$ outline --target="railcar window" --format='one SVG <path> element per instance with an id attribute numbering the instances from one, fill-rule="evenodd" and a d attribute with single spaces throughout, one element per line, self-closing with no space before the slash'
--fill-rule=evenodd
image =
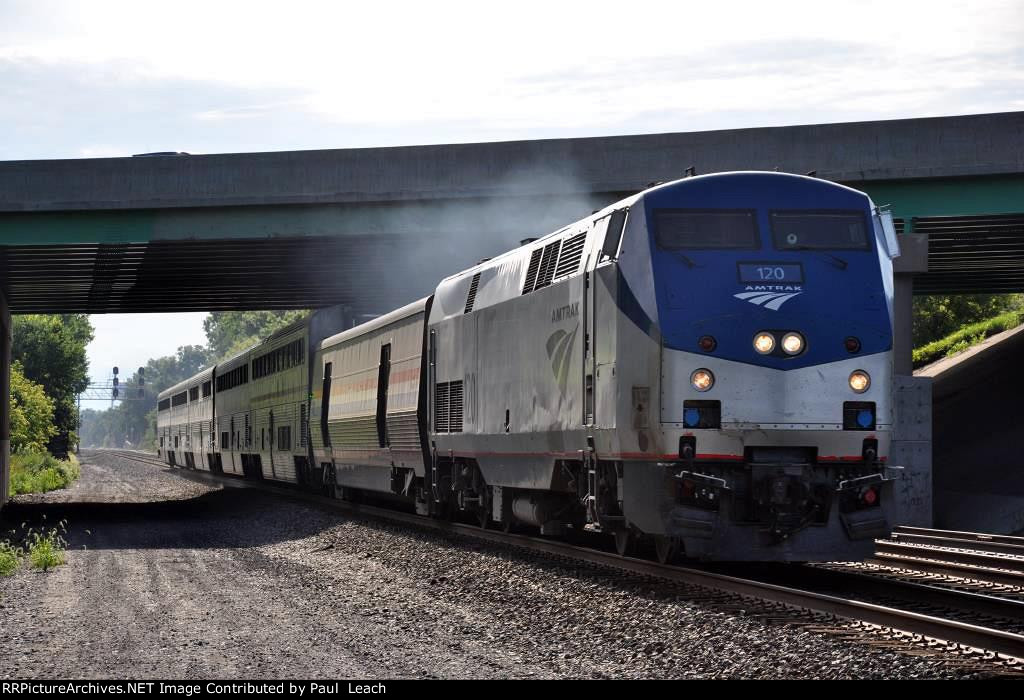
<path id="1" fill-rule="evenodd" d="M 870 246 L 864 212 L 852 211 L 772 211 L 770 216 L 775 249 L 782 250 L 824 249 L 831 250 L 868 250 Z"/>
<path id="2" fill-rule="evenodd" d="M 170 398 L 165 398 L 167 399 L 160 400 L 158 404 L 158 411 L 169 410 L 171 406 L 170 403 Z"/>
<path id="3" fill-rule="evenodd" d="M 695 209 L 654 209 L 653 216 L 656 241 L 659 247 L 666 250 L 703 249 L 755 249 L 760 248 L 755 210 Z"/>
<path id="4" fill-rule="evenodd" d="M 305 364 L 304 339 L 298 339 L 286 345 L 271 351 L 252 360 L 253 379 L 257 379 Z"/>
<path id="5" fill-rule="evenodd" d="M 249 366 L 246 364 L 237 367 L 216 378 L 216 387 L 218 392 L 223 392 L 248 382 Z"/>

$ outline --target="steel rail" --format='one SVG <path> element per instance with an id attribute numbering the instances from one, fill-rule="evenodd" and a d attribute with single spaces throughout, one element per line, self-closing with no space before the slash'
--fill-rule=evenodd
<path id="1" fill-rule="evenodd" d="M 1024 587 L 1024 574 L 1008 570 L 930 559 L 920 555 L 908 555 L 878 553 L 873 557 L 866 559 L 865 563 L 892 568 L 911 570 L 1008 586 Z"/>
<path id="2" fill-rule="evenodd" d="M 1015 555 L 1024 558 L 1024 544 L 1009 544 L 978 539 L 968 539 L 938 535 L 929 535 L 898 532 L 893 532 L 889 540 L 900 543 L 918 544 L 999 554 Z"/>
<path id="3" fill-rule="evenodd" d="M 1024 537 L 1018 536 L 993 534 L 962 531 L 943 530 L 908 526 L 898 526 L 893 529 L 893 534 L 930 536 L 937 537 L 952 538 L 981 543 L 997 543 L 1024 547 Z"/>
<path id="4" fill-rule="evenodd" d="M 903 543 L 889 540 L 876 540 L 875 547 L 876 554 L 892 554 L 902 556 L 917 557 L 945 563 L 962 564 L 1014 572 L 1024 574 L 1024 557 L 954 548 L 943 546 Z"/>
<path id="5" fill-rule="evenodd" d="M 1024 635 L 865 602 L 680 566 L 665 565 L 533 536 L 500 532 L 362 504 L 356 504 L 252 481 L 229 479 L 204 472 L 178 468 L 174 472 L 190 479 L 234 487 L 251 488 L 285 496 L 301 502 L 313 502 L 355 514 L 405 523 L 438 531 L 455 533 L 498 544 L 514 546 L 636 574 L 668 580 L 855 621 L 1009 656 L 1024 660 Z M 121 456 L 167 467 L 167 464 L 143 452 L 148 459 L 140 459 L 138 454 L 126 451 L 110 451 Z"/>

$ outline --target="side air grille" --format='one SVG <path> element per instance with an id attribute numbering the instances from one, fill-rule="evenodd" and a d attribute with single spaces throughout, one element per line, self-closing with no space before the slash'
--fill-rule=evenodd
<path id="1" fill-rule="evenodd" d="M 434 432 L 439 433 L 458 433 L 463 431 L 463 411 L 464 399 L 463 382 L 459 380 L 450 382 L 438 383 L 435 388 L 434 421 Z"/>
<path id="2" fill-rule="evenodd" d="M 453 433 L 460 433 L 463 429 L 463 381 L 458 381 L 450 382 L 450 408 L 449 431 Z"/>
<path id="3" fill-rule="evenodd" d="M 540 289 L 550 285 L 553 279 L 561 243 L 561 239 L 546 246 L 543 250 L 543 255 L 534 290 Z"/>
<path id="4" fill-rule="evenodd" d="M 449 432 L 449 383 L 438 383 L 435 388 L 434 417 L 434 430 L 438 433 L 445 433 Z"/>
<path id="5" fill-rule="evenodd" d="M 543 249 L 538 248 L 531 252 L 531 256 L 523 289 L 522 294 L 527 294 L 533 291 L 536 282 L 538 271 L 540 266 Z"/>
<path id="6" fill-rule="evenodd" d="M 555 271 L 554 275 L 555 279 L 575 273 L 578 270 L 581 260 L 587 236 L 587 232 L 582 232 L 564 241 Z"/>
<path id="7" fill-rule="evenodd" d="M 464 311 L 466 314 L 470 313 L 473 309 L 481 275 L 479 272 L 473 276 L 468 293 Z"/>

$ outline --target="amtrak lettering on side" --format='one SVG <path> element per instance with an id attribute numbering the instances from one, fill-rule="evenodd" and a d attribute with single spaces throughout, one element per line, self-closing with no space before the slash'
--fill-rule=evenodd
<path id="1" fill-rule="evenodd" d="M 574 302 L 574 303 L 555 308 L 552 312 L 551 322 L 555 323 L 574 318 L 578 316 L 578 310 L 579 302 Z"/>

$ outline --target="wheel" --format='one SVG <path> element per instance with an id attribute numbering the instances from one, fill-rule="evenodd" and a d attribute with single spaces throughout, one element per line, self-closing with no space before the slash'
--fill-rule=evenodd
<path id="1" fill-rule="evenodd" d="M 335 473 L 333 466 L 328 466 L 322 474 L 323 478 L 323 494 L 329 498 L 334 499 L 338 497 Z"/>
<path id="2" fill-rule="evenodd" d="M 620 556 L 628 556 L 632 553 L 635 541 L 633 533 L 629 527 L 614 531 L 615 549 Z"/>
<path id="3" fill-rule="evenodd" d="M 658 561 L 662 564 L 671 564 L 676 562 L 681 554 L 682 548 L 680 541 L 677 538 L 659 535 L 654 538 L 655 550 Z"/>
<path id="4" fill-rule="evenodd" d="M 480 528 L 486 530 L 491 522 L 492 499 L 490 487 L 484 486 L 481 494 L 480 501 L 476 510 L 476 515 Z"/>

